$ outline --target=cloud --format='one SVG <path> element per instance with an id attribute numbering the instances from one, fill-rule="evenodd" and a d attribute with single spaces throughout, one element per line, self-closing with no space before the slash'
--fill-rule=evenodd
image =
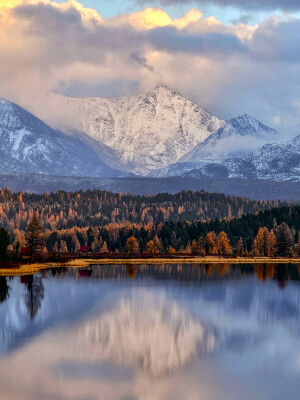
<path id="1" fill-rule="evenodd" d="M 135 93 L 140 90 L 147 90 L 162 82 L 180 92 L 219 116 L 226 119 L 248 112 L 271 126 L 274 120 L 281 127 L 288 129 L 299 122 L 300 85 L 299 66 L 300 20 L 292 17 L 272 17 L 258 25 L 250 25 L 246 19 L 232 24 L 225 24 L 212 17 L 204 18 L 200 10 L 193 8 L 180 18 L 172 19 L 163 9 L 149 8 L 140 11 L 105 19 L 95 10 L 85 8 L 76 0 L 59 3 L 48 0 L 17 1 L 0 4 L 0 95 L 20 104 L 56 127 L 75 123 L 74 117 L 63 108 L 59 93 L 64 92 L 84 96 L 89 95 L 112 96 Z"/>
<path id="2" fill-rule="evenodd" d="M 278 9 L 292 11 L 300 10 L 300 4 L 298 0 L 196 0 L 189 3 L 196 3 L 200 6 L 213 4 L 221 6 L 232 6 L 236 7 L 240 9 L 255 10 L 259 9 L 262 10 L 271 10 Z M 182 4 L 185 5 L 190 1 L 183 0 L 154 0 L 153 3 L 157 3 L 163 6 L 174 5 L 178 5 Z M 139 0 L 140 3 L 147 3 L 143 0 Z"/>
<path id="3" fill-rule="evenodd" d="M 222 54 L 227 53 L 231 54 L 237 52 L 241 52 L 245 50 L 244 46 L 236 36 L 231 34 L 221 33 L 192 34 L 188 32 L 179 32 L 173 27 L 165 27 L 161 28 L 158 28 L 149 32 L 146 36 L 146 40 L 155 47 L 156 50 L 165 50 L 173 53 L 182 52 L 180 53 L 205 54 Z"/>

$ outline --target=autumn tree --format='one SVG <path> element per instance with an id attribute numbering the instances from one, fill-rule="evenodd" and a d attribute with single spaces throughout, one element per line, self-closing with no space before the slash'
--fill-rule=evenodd
<path id="1" fill-rule="evenodd" d="M 152 240 L 150 240 L 146 245 L 146 253 L 152 254 L 156 254 L 159 253 L 159 250 L 156 245 L 154 241 Z"/>
<path id="2" fill-rule="evenodd" d="M 218 252 L 217 245 L 218 247 L 218 240 L 216 235 L 215 232 L 208 232 L 205 238 L 205 248 L 206 254 L 212 255 L 216 255 Z"/>
<path id="3" fill-rule="evenodd" d="M 18 229 L 15 229 L 14 234 L 14 246 L 16 247 L 19 242 L 19 247 L 25 247 L 26 245 L 25 233 L 22 231 Z"/>
<path id="4" fill-rule="evenodd" d="M 273 257 L 276 255 L 277 249 L 277 243 L 276 236 L 273 230 L 272 229 L 269 233 L 268 241 L 267 246 L 267 256 L 269 257 Z"/>
<path id="5" fill-rule="evenodd" d="M 4 228 L 0 228 L 0 259 L 1 261 L 5 261 L 7 257 L 8 246 L 10 245 L 11 240 L 11 236 L 9 232 L 5 229 Z"/>
<path id="6" fill-rule="evenodd" d="M 171 246 L 170 245 L 168 252 L 170 254 L 176 254 L 176 250 Z"/>
<path id="7" fill-rule="evenodd" d="M 134 236 L 131 236 L 131 237 L 127 239 L 126 246 L 126 248 L 127 252 L 132 254 L 135 253 L 139 253 L 139 244 L 137 240 Z"/>
<path id="8" fill-rule="evenodd" d="M 60 252 L 62 253 L 66 253 L 68 252 L 67 243 L 63 240 L 61 240 L 60 243 Z"/>
<path id="9" fill-rule="evenodd" d="M 100 253 L 109 253 L 109 249 L 108 249 L 106 241 L 105 240 L 100 250 Z"/>
<path id="10" fill-rule="evenodd" d="M 161 242 L 157 235 L 155 235 L 153 239 L 153 241 L 159 253 L 160 252 L 162 251 L 162 247 Z"/>
<path id="11" fill-rule="evenodd" d="M 40 254 L 45 245 L 45 238 L 43 232 L 42 226 L 39 220 L 36 215 L 34 213 L 27 227 L 27 229 L 25 235 L 26 242 L 28 247 L 31 251 L 32 256 L 33 255 Z"/>
<path id="12" fill-rule="evenodd" d="M 195 254 L 199 254 L 199 247 L 196 241 L 197 240 L 193 240 L 192 242 L 191 249 L 192 254 L 197 255 Z"/>
<path id="13" fill-rule="evenodd" d="M 232 248 L 229 240 L 226 233 L 223 231 L 219 234 L 218 239 L 218 252 L 219 254 L 224 256 L 231 255 L 232 253 Z"/>
<path id="14" fill-rule="evenodd" d="M 258 232 L 254 240 L 253 246 L 254 254 L 257 256 L 268 256 L 269 233 L 268 229 L 265 227 L 261 227 Z"/>

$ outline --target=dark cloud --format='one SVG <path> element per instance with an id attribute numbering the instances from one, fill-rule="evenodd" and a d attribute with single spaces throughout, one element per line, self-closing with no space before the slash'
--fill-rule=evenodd
<path id="1" fill-rule="evenodd" d="M 14 14 L 30 23 L 27 33 L 46 40 L 44 45 L 52 47 L 51 57 L 56 58 L 61 57 L 65 62 L 69 57 L 73 59 L 87 57 L 86 60 L 99 59 L 103 50 L 108 51 L 118 50 L 122 52 L 130 51 L 130 57 L 141 65 L 146 66 L 145 60 L 140 57 L 140 48 L 151 46 L 155 49 L 173 53 L 212 54 L 227 54 L 245 51 L 245 47 L 235 35 L 224 33 L 191 33 L 185 30 L 179 30 L 172 26 L 160 27 L 145 31 L 139 31 L 127 25 L 115 27 L 100 25 L 91 30 L 83 25 L 79 12 L 73 8 L 63 12 L 53 6 L 42 4 L 34 5 L 23 5 L 16 8 Z"/>
<path id="2" fill-rule="evenodd" d="M 153 3 L 159 4 L 163 6 L 181 4 L 185 5 L 190 4 L 198 4 L 199 6 L 215 4 L 221 6 L 233 6 L 240 9 L 255 10 L 273 10 L 278 9 L 290 11 L 295 11 L 300 10 L 300 0 L 153 0 L 152 4 Z M 149 1 L 145 0 L 137 0 L 141 3 L 149 3 Z"/>
<path id="3" fill-rule="evenodd" d="M 176 53 L 176 52 L 200 54 L 221 54 L 243 52 L 247 49 L 244 46 L 237 37 L 231 34 L 221 33 L 212 33 L 192 34 L 186 31 L 179 31 L 174 27 L 169 26 L 158 28 L 148 31 L 145 36 L 147 41 L 153 45 L 157 50 L 164 50 Z"/>
<path id="4" fill-rule="evenodd" d="M 142 55 L 140 51 L 136 51 L 130 54 L 131 59 L 140 65 L 146 68 L 151 71 L 153 71 L 153 67 L 152 66 L 148 64 L 147 59 Z"/>
<path id="5" fill-rule="evenodd" d="M 30 32 L 33 34 L 38 34 L 42 32 L 45 32 L 62 35 L 79 29 L 83 32 L 83 28 L 81 16 L 79 12 L 75 8 L 71 7 L 67 12 L 62 12 L 57 8 L 48 4 L 40 3 L 35 5 L 31 4 L 21 5 L 12 10 L 12 14 L 17 17 L 23 18 L 31 23 L 30 28 Z"/>
<path id="6" fill-rule="evenodd" d="M 272 20 L 267 21 L 263 24 L 255 31 L 251 41 L 249 43 L 249 49 L 252 53 L 257 55 L 261 59 L 265 59 L 265 61 L 290 62 L 293 63 L 300 62 L 300 19 L 290 19 L 288 20 L 277 23 Z"/>

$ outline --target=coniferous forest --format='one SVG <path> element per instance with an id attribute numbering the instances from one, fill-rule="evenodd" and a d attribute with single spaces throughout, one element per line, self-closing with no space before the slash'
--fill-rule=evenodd
<path id="1" fill-rule="evenodd" d="M 129 194 L 117 194 L 95 190 L 91 191 L 81 191 L 73 193 L 60 191 L 56 193 L 40 195 L 24 193 L 13 193 L 9 190 L 0 190 L 0 227 L 10 233 L 10 250 L 17 251 L 23 247 L 29 246 L 34 253 L 38 248 L 46 252 L 63 253 L 79 253 L 80 247 L 85 246 L 95 253 L 107 253 L 118 252 L 155 254 L 162 253 L 185 253 L 199 255 L 211 255 L 266 256 L 271 257 L 278 256 L 291 257 L 299 253 L 300 205 L 285 205 L 277 201 L 252 201 L 248 199 L 213 193 L 185 191 L 175 195 L 161 194 L 150 196 L 140 196 Z"/>
<path id="2" fill-rule="evenodd" d="M 1 189 L 0 194 L 0 226 L 4 227 L 13 233 L 15 229 L 26 230 L 27 224 L 34 213 L 41 219 L 45 229 L 52 231 L 76 227 L 80 228 L 87 227 L 99 227 L 111 224 L 121 224 L 127 222 L 143 225 L 150 223 L 155 224 L 168 222 L 205 221 L 236 217 L 240 217 L 246 213 L 254 214 L 260 211 L 274 208 L 283 205 L 278 201 L 253 201 L 241 197 L 227 196 L 223 194 L 215 193 L 184 191 L 174 195 L 163 193 L 151 196 L 143 196 L 128 194 L 105 192 L 97 190 L 90 191 L 80 191 L 72 193 L 61 191 L 41 195 L 24 193 L 13 193 L 9 190 Z"/>

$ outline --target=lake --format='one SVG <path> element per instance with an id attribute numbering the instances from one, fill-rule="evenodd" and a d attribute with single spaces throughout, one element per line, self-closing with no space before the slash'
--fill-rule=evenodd
<path id="1" fill-rule="evenodd" d="M 248 265 L 209 264 L 205 265 L 166 264 L 162 265 L 96 265 L 81 269 L 63 268 L 44 270 L 37 274 L 18 277 L 0 277 L 0 400 L 221 400 L 300 400 L 300 290 L 298 265 L 264 264 Z"/>

